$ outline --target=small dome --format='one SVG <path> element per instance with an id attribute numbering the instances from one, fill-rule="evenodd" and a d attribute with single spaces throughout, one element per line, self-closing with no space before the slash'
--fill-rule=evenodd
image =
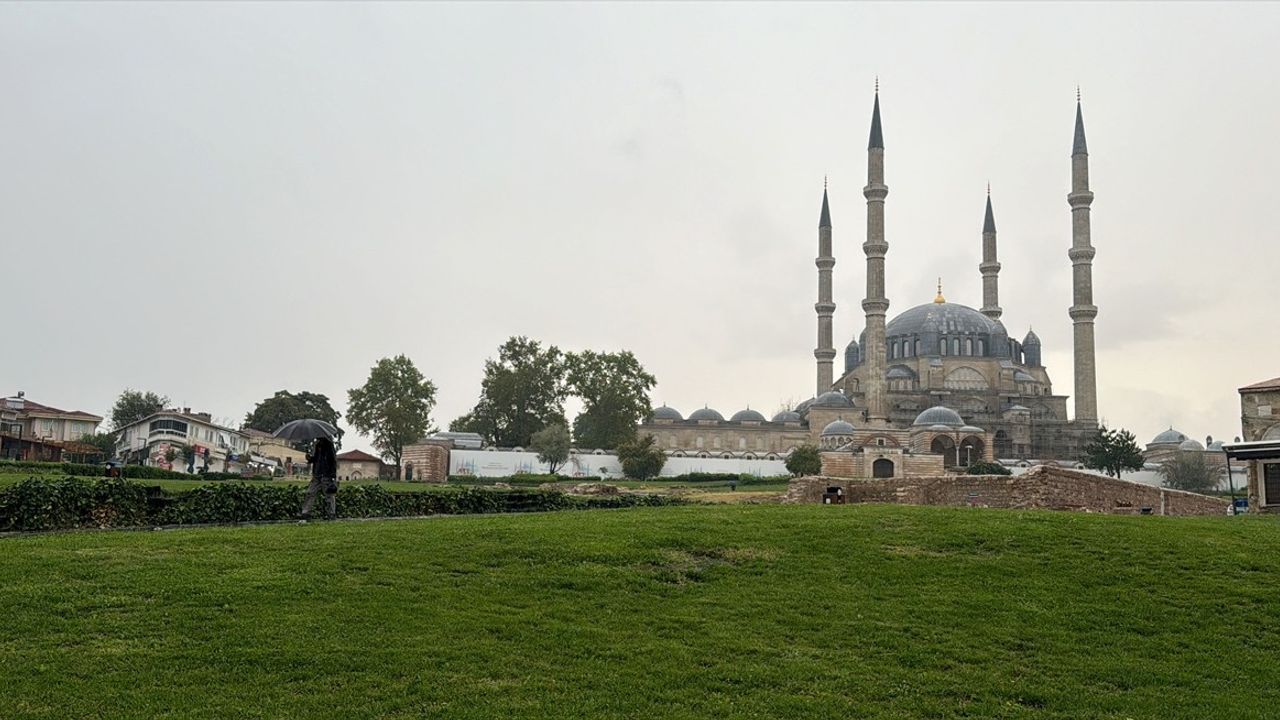
<path id="1" fill-rule="evenodd" d="M 1210 443 L 1207 447 L 1208 450 L 1215 451 L 1222 451 L 1224 443 L 1221 440 L 1217 440 Z"/>
<path id="2" fill-rule="evenodd" d="M 816 398 L 810 398 L 810 399 L 803 401 L 796 406 L 795 412 L 803 415 L 815 401 Z"/>
<path id="3" fill-rule="evenodd" d="M 962 418 L 955 410 L 942 406 L 935 406 L 922 411 L 913 422 L 914 426 L 944 425 L 953 428 L 957 428 L 964 425 Z"/>
<path id="4" fill-rule="evenodd" d="M 665 405 L 655 408 L 652 412 L 652 419 L 659 420 L 682 421 L 684 419 L 680 412 L 673 408 Z"/>
<path id="5" fill-rule="evenodd" d="M 964 425 L 958 429 L 958 432 L 964 433 L 975 434 L 980 434 L 986 432 L 981 428 L 970 425 Z"/>
<path id="6" fill-rule="evenodd" d="M 854 426 L 848 422 L 841 419 L 837 419 L 824 427 L 821 433 L 822 437 L 837 436 L 851 436 L 855 431 Z"/>
<path id="7" fill-rule="evenodd" d="M 1205 449 L 1203 445 L 1198 441 L 1190 438 L 1181 442 L 1178 447 L 1179 450 L 1188 451 L 1204 451 Z"/>
<path id="8" fill-rule="evenodd" d="M 798 412 L 787 410 L 785 410 L 778 413 L 772 418 L 772 422 L 777 423 L 799 423 L 802 419 Z"/>
<path id="9" fill-rule="evenodd" d="M 938 425 L 933 425 L 928 428 L 930 432 L 940 432 L 949 433 L 956 429 L 946 425 L 936 424 Z"/>
<path id="10" fill-rule="evenodd" d="M 749 422 L 762 423 L 766 421 L 762 414 L 754 410 L 746 409 L 737 412 L 730 419 L 731 422 L 740 423 Z"/>
<path id="11" fill-rule="evenodd" d="M 707 421 L 724 422 L 723 416 L 716 410 L 705 407 L 704 408 L 696 410 L 689 416 L 689 420 L 696 421 Z"/>
<path id="12" fill-rule="evenodd" d="M 1025 412 L 1029 411 L 1029 408 L 1020 404 L 1016 404 L 1009 407 L 1006 411 L 1018 411 Z"/>
<path id="13" fill-rule="evenodd" d="M 1015 382 L 1036 382 L 1036 378 L 1023 371 L 1019 370 L 1014 372 L 1014 378 Z"/>
<path id="14" fill-rule="evenodd" d="M 818 396 L 812 403 L 812 407 L 835 408 L 853 408 L 855 403 L 842 393 L 835 391 L 829 391 Z"/>
<path id="15" fill-rule="evenodd" d="M 1041 342 L 1037 335 L 1036 335 L 1033 330 L 1029 330 L 1023 341 L 1023 346 L 1040 346 Z"/>
<path id="16" fill-rule="evenodd" d="M 1160 433 L 1152 440 L 1150 444 L 1173 444 L 1180 443 L 1188 439 L 1186 435 L 1171 428 Z"/>

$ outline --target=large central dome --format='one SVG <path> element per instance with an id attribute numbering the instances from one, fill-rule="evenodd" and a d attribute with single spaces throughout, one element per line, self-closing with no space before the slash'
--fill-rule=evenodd
<path id="1" fill-rule="evenodd" d="M 926 333 L 947 334 L 990 334 L 997 331 L 996 323 L 975 309 L 960 304 L 945 302 L 941 303 L 933 302 L 908 309 L 891 320 L 886 327 L 886 335 L 890 337 L 905 335 L 921 335 Z"/>

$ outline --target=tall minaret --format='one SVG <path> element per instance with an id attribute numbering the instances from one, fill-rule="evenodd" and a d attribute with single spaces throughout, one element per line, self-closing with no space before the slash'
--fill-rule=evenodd
<path id="1" fill-rule="evenodd" d="M 1068 314 L 1073 319 L 1074 341 L 1075 421 L 1096 424 L 1097 416 L 1094 322 L 1098 308 L 1093 304 L 1092 287 L 1092 261 L 1096 252 L 1091 243 L 1090 218 L 1090 206 L 1094 196 L 1089 188 L 1088 156 L 1079 94 L 1077 90 L 1077 108 L 1072 156 L 1072 180 L 1071 191 L 1067 198 L 1072 212 L 1072 246 L 1068 253 L 1073 266 L 1073 303 Z"/>
<path id="2" fill-rule="evenodd" d="M 884 182 L 884 151 L 878 97 L 878 80 L 876 91 L 868 148 L 868 182 L 863 192 L 867 202 L 867 238 L 863 246 L 867 259 L 866 297 L 862 303 L 865 314 L 865 328 L 866 338 L 863 352 L 866 359 L 866 390 L 867 418 L 870 423 L 887 423 L 885 317 L 890 303 L 885 296 L 885 256 L 888 249 L 884 228 L 884 202 L 889 190 Z"/>
<path id="3" fill-rule="evenodd" d="M 816 260 L 818 271 L 818 300 L 815 306 L 818 321 L 817 344 L 814 355 L 817 360 L 817 376 L 815 397 L 831 390 L 833 385 L 833 361 L 836 355 L 833 345 L 832 318 L 836 306 L 832 297 L 832 269 L 835 263 L 832 253 L 832 228 L 829 210 L 826 183 L 824 178 L 824 188 L 818 232 L 818 256 Z"/>
<path id="4" fill-rule="evenodd" d="M 1002 310 L 998 303 L 998 276 L 1001 266 L 997 259 L 997 248 L 996 231 L 990 194 L 990 187 L 988 183 L 984 224 L 982 234 L 982 261 L 979 266 L 983 282 L 983 305 L 981 313 L 994 321 L 999 319 L 1002 314 Z"/>

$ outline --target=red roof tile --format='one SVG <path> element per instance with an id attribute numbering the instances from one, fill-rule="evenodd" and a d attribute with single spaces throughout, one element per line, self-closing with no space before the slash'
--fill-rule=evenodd
<path id="1" fill-rule="evenodd" d="M 380 458 L 374 456 L 359 450 L 352 450 L 337 455 L 335 459 L 339 460 L 373 462 L 381 462 Z"/>

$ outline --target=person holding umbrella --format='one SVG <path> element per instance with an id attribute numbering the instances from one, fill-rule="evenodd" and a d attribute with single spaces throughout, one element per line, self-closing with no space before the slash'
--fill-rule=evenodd
<path id="1" fill-rule="evenodd" d="M 302 419 L 287 423 L 272 433 L 275 437 L 294 442 L 314 441 L 311 451 L 307 453 L 306 459 L 311 464 L 312 476 L 301 511 L 301 519 L 308 520 L 318 496 L 322 491 L 326 497 L 327 514 L 330 519 L 336 518 L 336 495 L 338 488 L 337 479 L 336 450 L 332 439 L 337 433 L 336 428 L 325 422 L 312 419 Z"/>
<path id="2" fill-rule="evenodd" d="M 309 519 L 319 493 L 324 492 L 328 518 L 333 520 L 336 516 L 336 495 L 338 488 L 336 476 L 336 455 L 333 442 L 329 438 L 321 436 L 315 440 L 312 450 L 307 454 L 307 460 L 311 464 L 312 476 L 301 511 L 302 520 Z"/>

